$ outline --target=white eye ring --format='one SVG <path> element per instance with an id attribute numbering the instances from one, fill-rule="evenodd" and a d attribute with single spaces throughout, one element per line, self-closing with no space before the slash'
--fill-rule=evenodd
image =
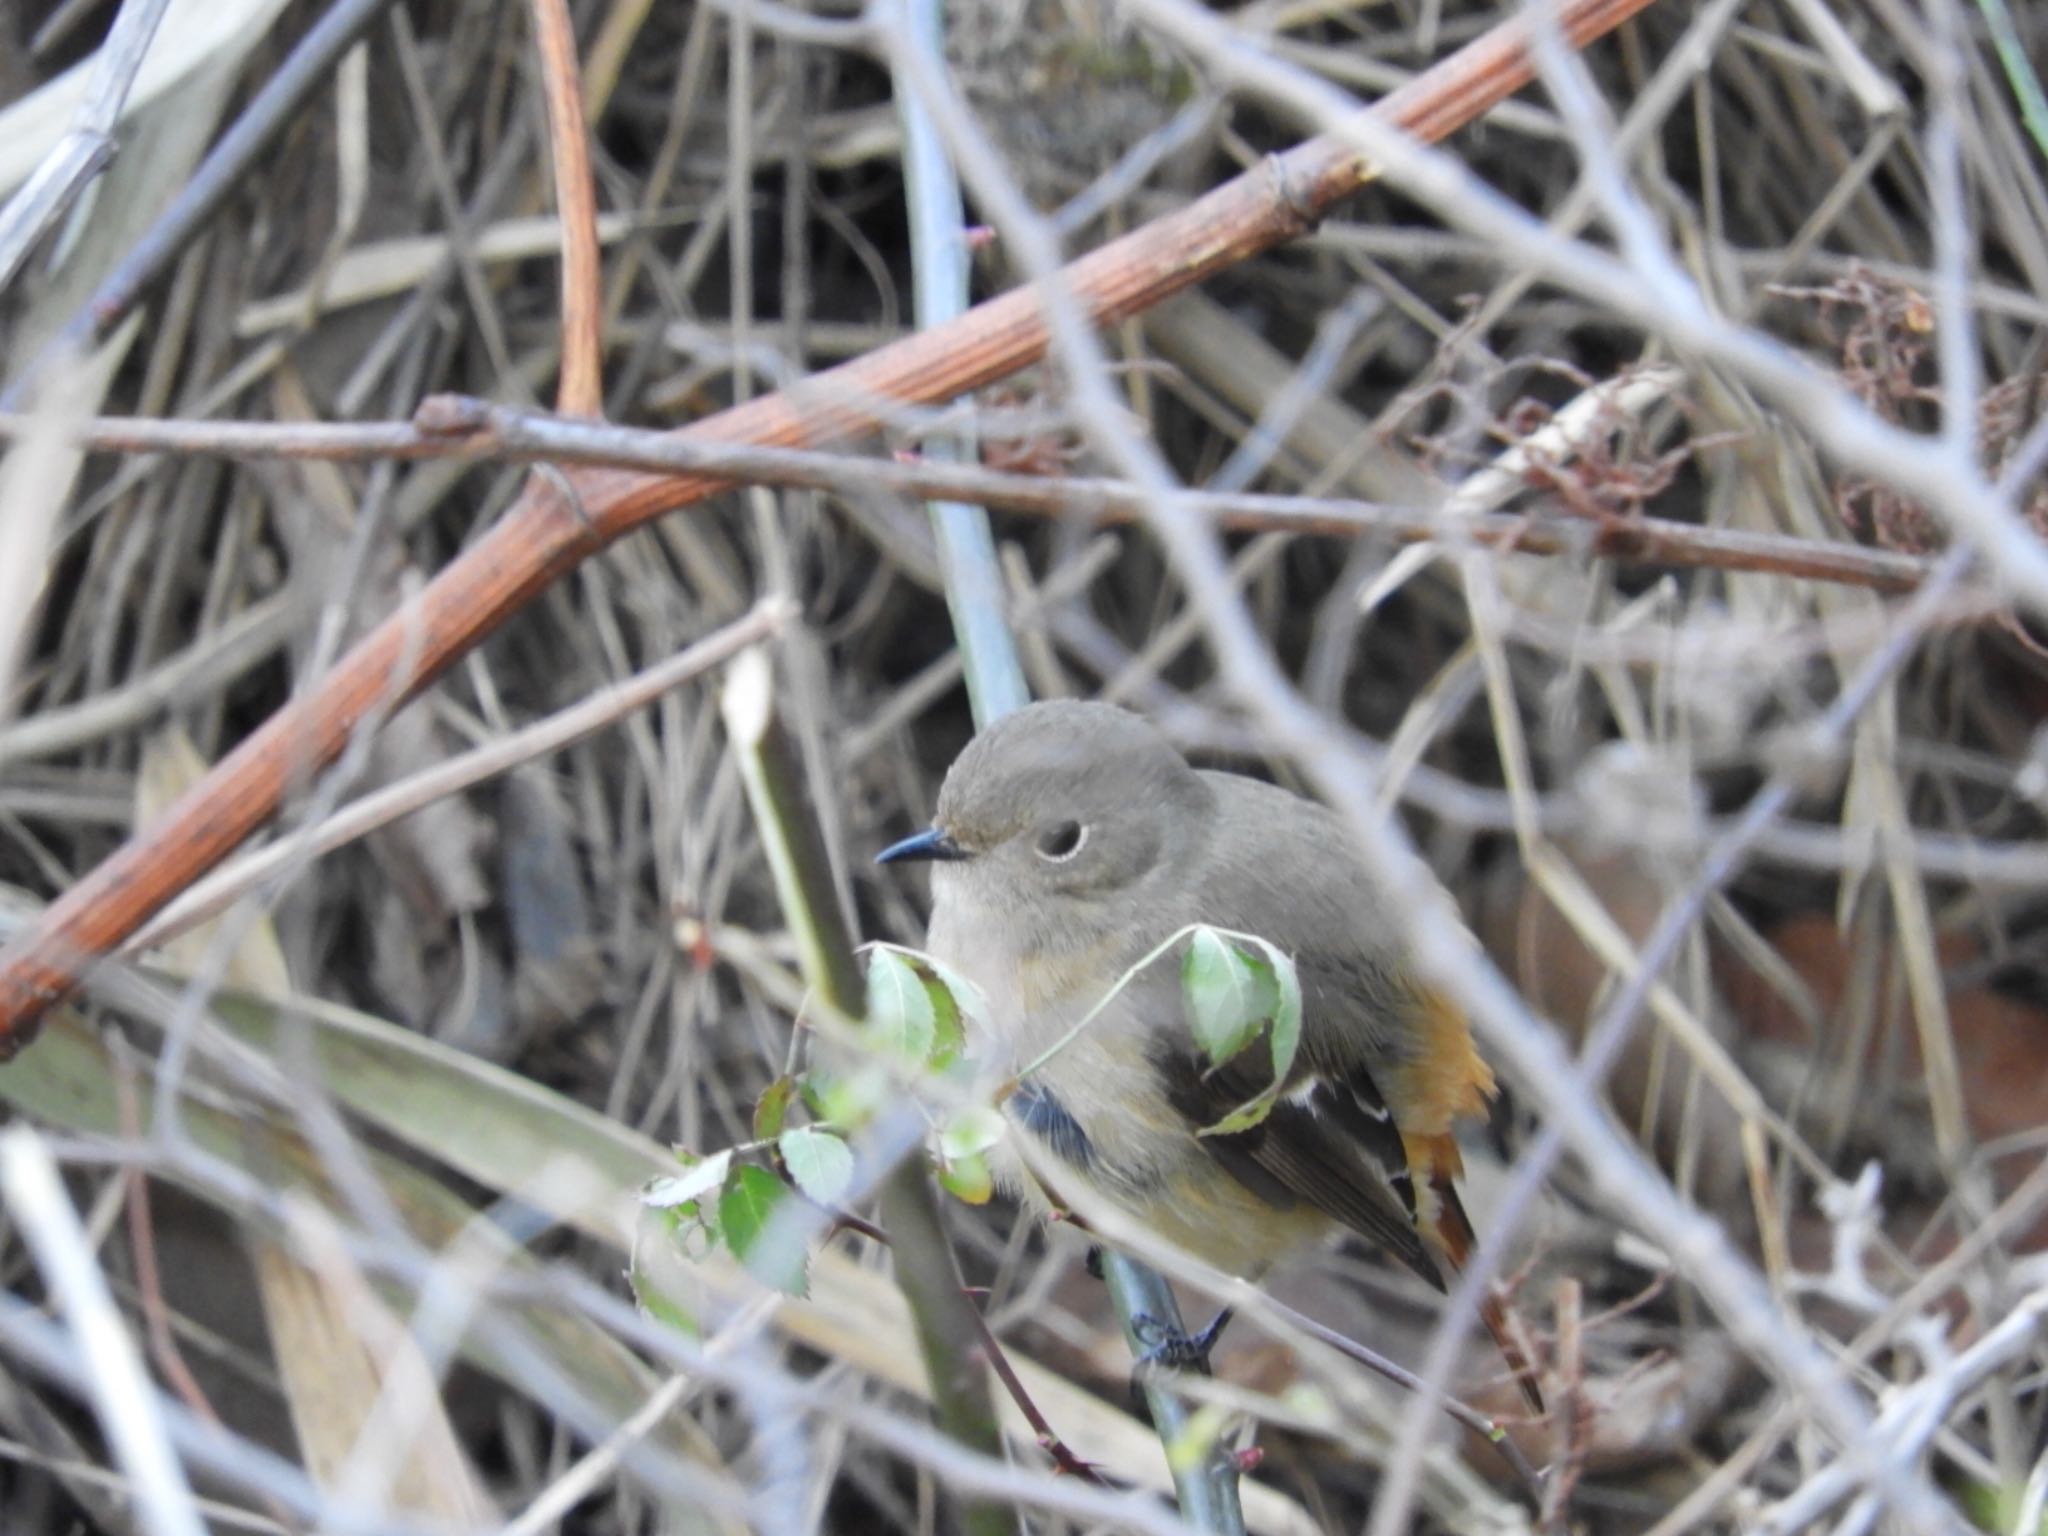
<path id="1" fill-rule="evenodd" d="M 1086 824 L 1062 821 L 1034 840 L 1033 848 L 1038 857 L 1047 862 L 1057 864 L 1069 861 L 1078 855 L 1088 840 L 1089 828 Z M 1074 829 L 1072 843 L 1061 851 L 1048 851 L 1047 840 L 1063 836 L 1070 827 Z"/>

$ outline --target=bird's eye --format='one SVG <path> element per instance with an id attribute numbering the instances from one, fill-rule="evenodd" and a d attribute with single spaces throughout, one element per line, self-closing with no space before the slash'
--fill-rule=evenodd
<path id="1" fill-rule="evenodd" d="M 1039 856 L 1049 862 L 1060 863 L 1073 858 L 1086 843 L 1088 832 L 1087 826 L 1074 821 L 1061 821 L 1041 830 L 1036 839 L 1035 850 Z"/>

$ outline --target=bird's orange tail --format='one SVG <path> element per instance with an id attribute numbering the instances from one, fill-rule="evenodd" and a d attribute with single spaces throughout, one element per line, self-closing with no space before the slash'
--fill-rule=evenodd
<path id="1" fill-rule="evenodd" d="M 1431 1169 L 1427 1182 L 1432 1199 L 1425 1217 L 1425 1232 L 1454 1273 L 1461 1271 L 1478 1241 L 1448 1171 Z M 1528 1406 L 1539 1416 L 1546 1412 L 1535 1370 L 1513 1336 L 1505 1306 L 1490 1286 L 1480 1297 L 1477 1313 L 1512 1373 Z"/>

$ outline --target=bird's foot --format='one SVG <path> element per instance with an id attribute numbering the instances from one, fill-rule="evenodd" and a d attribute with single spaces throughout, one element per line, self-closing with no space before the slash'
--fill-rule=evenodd
<path id="1" fill-rule="evenodd" d="M 1138 1359 L 1141 1366 L 1210 1374 L 1210 1352 L 1232 1318 L 1233 1309 L 1225 1307 L 1199 1332 L 1189 1333 L 1167 1325 L 1147 1314 L 1138 1314 L 1132 1320 L 1133 1329 L 1144 1348 Z"/>

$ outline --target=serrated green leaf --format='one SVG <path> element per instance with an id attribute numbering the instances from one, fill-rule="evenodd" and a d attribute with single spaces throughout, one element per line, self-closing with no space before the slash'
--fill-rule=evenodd
<path id="1" fill-rule="evenodd" d="M 937 1034 L 936 1013 L 924 981 L 909 962 L 893 950 L 877 947 L 870 953 L 867 970 L 867 1025 L 871 1038 L 882 1048 L 906 1060 L 922 1064 L 930 1056 Z"/>
<path id="2" fill-rule="evenodd" d="M 1283 957 L 1284 964 L 1277 968 L 1281 1004 L 1274 1013 L 1271 1035 L 1271 1049 L 1276 1085 L 1286 1082 L 1298 1053 L 1304 1021 L 1304 1002 L 1298 971 L 1291 957 Z"/>
<path id="3" fill-rule="evenodd" d="M 798 1080 L 798 1093 L 809 1113 L 816 1119 L 839 1119 L 826 1108 L 828 1097 L 835 1089 L 837 1085 L 833 1077 L 828 1074 L 815 1070 L 802 1075 Z"/>
<path id="4" fill-rule="evenodd" d="M 984 1152 L 998 1143 L 1006 1133 L 1007 1123 L 1000 1111 L 988 1106 L 970 1106 L 953 1115 L 939 1133 L 939 1146 L 943 1157 L 949 1161 L 960 1159 Z"/>
<path id="5" fill-rule="evenodd" d="M 985 1034 L 991 1026 L 991 1018 L 985 997 L 979 987 L 958 970 L 928 955 L 920 955 L 920 959 L 951 996 L 960 1015 Z"/>
<path id="6" fill-rule="evenodd" d="M 844 1128 L 856 1128 L 866 1125 L 880 1109 L 889 1102 L 894 1090 L 888 1073 L 878 1065 L 868 1064 L 818 1085 L 815 1091 L 806 1094 L 806 1102 L 814 1117 Z"/>
<path id="7" fill-rule="evenodd" d="M 640 1200 L 643 1205 L 659 1209 L 676 1208 L 699 1201 L 724 1183 L 732 1161 L 733 1153 L 729 1149 L 691 1163 L 681 1174 L 652 1179 L 642 1186 Z"/>
<path id="8" fill-rule="evenodd" d="M 951 991 L 942 980 L 932 976 L 923 982 L 933 1007 L 935 1026 L 933 1044 L 925 1063 L 933 1070 L 944 1070 L 960 1060 L 965 1051 L 966 1037 L 960 1009 Z"/>
<path id="9" fill-rule="evenodd" d="M 1256 942 L 1270 963 L 1270 974 L 1275 991 L 1266 1014 L 1271 1021 L 1270 1046 L 1276 1092 L 1286 1082 L 1299 1047 L 1304 1015 L 1304 1005 L 1299 973 L 1293 957 L 1265 939 Z"/>
<path id="10" fill-rule="evenodd" d="M 698 1319 L 705 1294 L 697 1265 L 712 1247 L 706 1226 L 679 1208 L 642 1207 L 636 1214 L 627 1273 L 636 1301 L 643 1311 L 693 1339 L 701 1336 Z"/>
<path id="11" fill-rule="evenodd" d="M 669 1229 L 676 1249 L 680 1256 L 693 1263 L 705 1262 L 717 1253 L 722 1243 L 722 1232 L 719 1224 L 717 1203 L 709 1200 L 657 1213 L 669 1219 Z"/>
<path id="12" fill-rule="evenodd" d="M 636 1303 L 644 1313 L 693 1341 L 701 1339 L 702 1331 L 695 1316 L 653 1282 L 645 1270 L 636 1265 L 629 1273 L 629 1283 L 633 1291 Z"/>
<path id="13" fill-rule="evenodd" d="M 753 1117 L 753 1136 L 756 1141 L 774 1141 L 782 1132 L 789 1107 L 797 1093 L 797 1083 L 793 1077 L 784 1074 L 765 1088 L 756 1102 Z"/>
<path id="14" fill-rule="evenodd" d="M 956 1159 L 942 1159 L 938 1169 L 939 1182 L 946 1190 L 965 1203 L 979 1205 L 987 1203 L 993 1192 L 993 1176 L 987 1158 L 977 1153 Z"/>
<path id="15" fill-rule="evenodd" d="M 1240 945 L 1232 944 L 1233 952 L 1246 968 L 1252 979 L 1252 1008 L 1261 1027 L 1272 1020 L 1280 1004 L 1280 989 L 1275 967 L 1268 958 Z"/>
<path id="16" fill-rule="evenodd" d="M 793 1180 L 804 1195 L 817 1204 L 830 1206 L 841 1198 L 851 1183 L 855 1164 L 853 1152 L 842 1138 L 828 1131 L 809 1126 L 791 1129 L 782 1133 L 777 1142 L 777 1148 Z"/>
<path id="17" fill-rule="evenodd" d="M 1237 1134 L 1255 1128 L 1269 1116 L 1279 1097 L 1277 1086 L 1264 1091 L 1211 1125 L 1198 1129 L 1197 1136 L 1204 1136 Z"/>
<path id="18" fill-rule="evenodd" d="M 804 1294 L 807 1254 L 793 1222 L 775 1220 L 792 1198 L 790 1190 L 769 1170 L 751 1164 L 736 1167 L 719 1202 L 719 1218 L 727 1243 L 749 1273 L 764 1284 L 793 1295 Z"/>
<path id="19" fill-rule="evenodd" d="M 986 1032 L 990 1022 L 984 997 L 977 986 L 958 971 L 931 956 L 917 951 L 899 951 L 922 979 L 934 1010 L 935 1036 L 924 1063 L 933 1070 L 948 1069 L 964 1057 L 968 1045 L 967 1024 L 971 1020 L 977 1029 Z"/>
<path id="20" fill-rule="evenodd" d="M 1183 994 L 1190 1025 L 1198 1044 L 1214 1065 L 1222 1065 L 1241 1051 L 1254 1039 L 1263 1020 L 1259 982 L 1246 958 L 1213 930 L 1205 927 L 1194 930 L 1182 963 Z"/>
<path id="21" fill-rule="evenodd" d="M 1203 1136 L 1236 1134 L 1253 1129 L 1269 1116 L 1278 1101 L 1298 1051 L 1303 1021 L 1303 1000 L 1298 971 L 1292 957 L 1261 937 L 1245 936 L 1262 954 L 1235 951 L 1248 967 L 1259 990 L 1260 1021 L 1257 1028 L 1267 1028 L 1274 1075 L 1269 1085 L 1247 1102 L 1197 1133 Z"/>

